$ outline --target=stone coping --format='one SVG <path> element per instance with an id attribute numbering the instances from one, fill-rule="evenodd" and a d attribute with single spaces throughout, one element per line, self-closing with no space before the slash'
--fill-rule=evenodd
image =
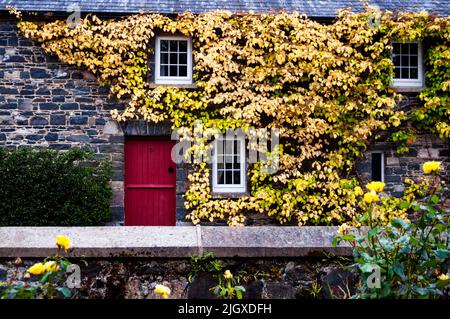
<path id="1" fill-rule="evenodd" d="M 71 240 L 73 249 L 69 250 L 68 257 L 105 258 L 152 257 L 175 258 L 184 258 L 205 253 L 210 251 L 217 257 L 318 257 L 332 254 L 340 256 L 351 256 L 352 250 L 350 246 L 343 245 L 336 247 L 332 247 L 332 240 L 337 231 L 337 227 L 318 226 L 302 227 L 280 226 L 260 226 L 236 228 L 220 226 L 185 226 L 163 227 L 138 227 L 107 226 L 103 227 L 0 227 L 0 257 L 43 257 L 55 254 L 56 250 L 54 240 L 55 236 L 60 234 L 68 236 Z"/>

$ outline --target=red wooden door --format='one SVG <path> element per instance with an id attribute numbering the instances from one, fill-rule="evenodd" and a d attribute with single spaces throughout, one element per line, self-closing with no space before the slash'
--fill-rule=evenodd
<path id="1" fill-rule="evenodd" d="M 130 226 L 175 226 L 176 184 L 176 165 L 171 158 L 171 150 L 175 142 L 170 140 L 127 139 L 125 142 L 125 225 Z"/>

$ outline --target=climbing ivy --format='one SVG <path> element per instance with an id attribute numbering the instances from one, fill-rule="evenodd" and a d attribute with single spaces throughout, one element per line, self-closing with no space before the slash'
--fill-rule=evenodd
<path id="1" fill-rule="evenodd" d="M 230 226 L 244 225 L 247 213 L 261 213 L 277 219 L 280 223 L 315 224 L 336 224 L 354 220 L 358 213 L 362 195 L 356 178 L 351 178 L 355 161 L 379 131 L 397 132 L 397 140 L 405 143 L 408 139 L 401 135 L 404 126 L 436 132 L 448 138 L 450 112 L 448 94 L 450 88 L 449 61 L 450 19 L 434 17 L 426 13 L 403 13 L 383 12 L 370 9 L 357 15 L 347 10 L 341 11 L 333 23 L 321 24 L 298 13 L 279 13 L 234 15 L 228 12 L 212 12 L 196 15 L 186 12 L 173 19 L 157 14 L 138 14 L 121 19 L 101 20 L 92 14 L 82 19 L 80 25 L 71 29 L 63 20 L 42 24 L 20 21 L 18 26 L 23 35 L 40 43 L 46 52 L 57 56 L 66 63 L 86 68 L 96 76 L 101 84 L 108 85 L 113 96 L 129 101 L 125 111 L 113 110 L 112 115 L 118 122 L 141 118 L 156 123 L 169 119 L 174 128 L 191 127 L 199 120 L 205 132 L 214 128 L 279 128 L 280 148 L 279 170 L 274 174 L 267 174 L 257 163 L 249 167 L 249 193 L 237 199 L 212 198 L 210 182 L 210 167 L 204 162 L 194 164 L 185 198 L 190 220 L 195 224 L 203 220 L 227 219 Z M 151 41 L 159 31 L 193 37 L 193 48 L 195 89 L 169 86 L 155 86 L 148 82 L 149 58 L 153 52 Z M 420 95 L 423 105 L 409 113 L 396 108 L 401 96 L 391 88 L 391 40 L 426 40 L 430 45 L 426 58 L 426 72 L 427 87 Z M 191 151 L 202 154 L 208 150 L 206 138 L 201 146 L 192 146 Z"/>

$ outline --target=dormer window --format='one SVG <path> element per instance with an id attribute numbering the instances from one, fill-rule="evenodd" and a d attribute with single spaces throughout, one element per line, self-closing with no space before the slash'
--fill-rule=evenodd
<path id="1" fill-rule="evenodd" d="M 422 46 L 420 42 L 412 42 L 408 43 L 398 42 L 392 42 L 393 49 L 392 56 L 394 66 L 393 87 L 423 87 L 422 55 Z"/>
<path id="2" fill-rule="evenodd" d="M 156 38 L 155 55 L 155 84 L 192 84 L 192 46 L 191 39 L 187 37 L 163 36 Z"/>

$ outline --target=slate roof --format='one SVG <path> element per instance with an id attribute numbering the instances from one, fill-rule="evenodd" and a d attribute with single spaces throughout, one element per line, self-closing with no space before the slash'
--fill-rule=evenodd
<path id="1" fill-rule="evenodd" d="M 0 11 L 8 4 L 12 5 L 21 11 L 52 12 L 66 12 L 68 7 L 74 3 L 78 3 L 82 12 L 105 13 L 136 13 L 140 11 L 155 12 L 166 14 L 183 12 L 187 10 L 196 13 L 214 10 L 229 10 L 236 13 L 251 11 L 261 12 L 285 10 L 290 11 L 298 11 L 312 17 L 333 17 L 339 8 L 351 7 L 353 11 L 360 11 L 363 7 L 362 0 L 224 0 L 214 1 L 192 0 L 0 0 Z M 393 11 L 397 10 L 418 12 L 424 10 L 442 16 L 450 16 L 450 0 L 369 0 L 369 4 L 378 6 L 379 8 Z"/>

